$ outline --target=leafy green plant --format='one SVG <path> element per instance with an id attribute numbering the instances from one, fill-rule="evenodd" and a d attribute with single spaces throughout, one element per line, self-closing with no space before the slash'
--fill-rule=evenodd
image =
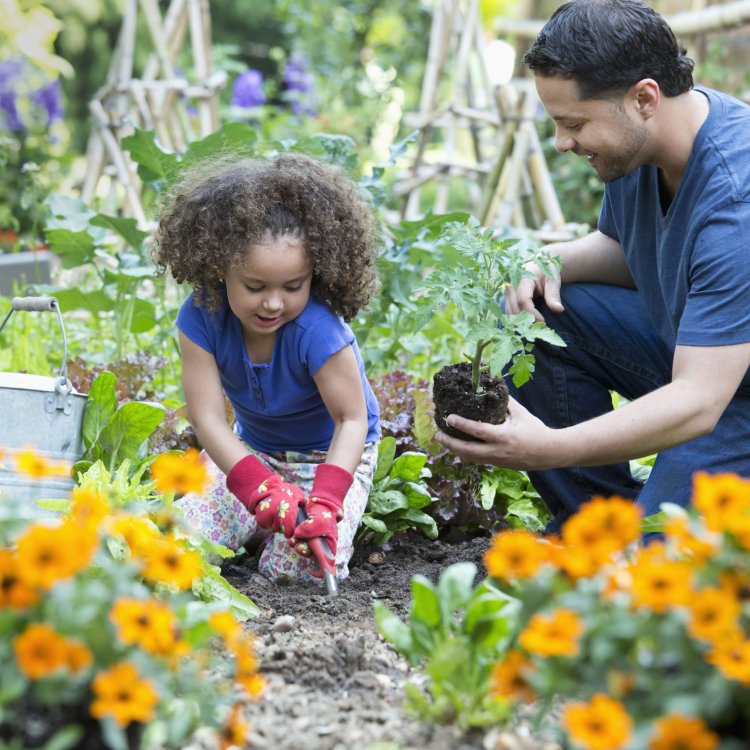
<path id="1" fill-rule="evenodd" d="M 534 368 L 533 345 L 538 340 L 561 346 L 565 345 L 561 338 L 542 322 L 536 322 L 530 313 L 504 314 L 501 305 L 501 296 L 505 285 L 517 286 L 522 278 L 532 276 L 524 266 L 530 262 L 536 263 L 548 277 L 559 271 L 559 264 L 543 250 L 530 248 L 519 240 L 496 240 L 493 228 L 481 228 L 477 220 L 471 217 L 465 222 L 451 222 L 444 227 L 436 243 L 449 245 L 458 252 L 456 263 L 433 271 L 415 291 L 415 308 L 414 327 L 418 331 L 439 311 L 453 304 L 459 316 L 470 324 L 464 342 L 472 348 L 466 355 L 472 365 L 472 384 L 474 392 L 478 393 L 481 371 L 486 365 L 493 376 L 501 377 L 507 365 L 515 385 L 520 386 L 530 378 Z"/>
<path id="2" fill-rule="evenodd" d="M 371 541 L 381 546 L 396 533 L 412 528 L 417 528 L 430 539 L 437 539 L 438 532 L 435 520 L 422 510 L 433 501 L 424 481 L 430 472 L 425 468 L 427 456 L 420 452 L 406 451 L 396 457 L 396 439 L 387 435 L 379 443 L 377 464 L 367 505 L 358 534 L 358 541 Z"/>
<path id="3" fill-rule="evenodd" d="M 73 466 L 76 473 L 84 473 L 95 461 L 102 461 L 110 473 L 114 473 L 123 461 L 128 460 L 133 472 L 138 471 L 144 462 L 148 461 L 147 451 L 148 439 L 165 416 L 165 407 L 155 403 L 131 401 L 118 406 L 116 390 L 116 379 L 114 374 L 104 371 L 95 379 L 88 394 L 84 412 L 82 431 L 84 450 L 83 458 Z"/>
<path id="4" fill-rule="evenodd" d="M 422 666 L 427 680 L 423 688 L 412 682 L 405 684 L 405 709 L 423 720 L 444 723 L 456 722 L 463 728 L 488 726 L 506 720 L 509 714 L 508 704 L 489 695 L 489 683 L 492 666 L 502 652 L 510 630 L 506 616 L 514 610 L 511 599 L 500 592 L 491 581 L 486 581 L 474 587 L 477 570 L 475 563 L 463 562 L 452 565 L 444 571 L 436 585 L 423 576 L 415 576 L 411 583 L 412 598 L 409 621 L 405 623 L 382 602 L 374 603 L 375 620 L 383 637 L 412 664 Z"/>

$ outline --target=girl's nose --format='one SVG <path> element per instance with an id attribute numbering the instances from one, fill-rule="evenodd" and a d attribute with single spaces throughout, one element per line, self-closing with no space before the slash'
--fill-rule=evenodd
<path id="1" fill-rule="evenodd" d="M 262 303 L 265 310 L 271 311 L 275 311 L 281 309 L 282 303 L 281 296 L 276 293 L 270 293 L 264 296 L 263 303 Z"/>

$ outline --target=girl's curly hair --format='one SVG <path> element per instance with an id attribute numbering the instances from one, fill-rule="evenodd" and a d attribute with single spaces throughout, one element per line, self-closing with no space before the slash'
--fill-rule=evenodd
<path id="1" fill-rule="evenodd" d="M 209 163 L 202 163 L 185 172 L 168 199 L 154 236 L 154 259 L 162 273 L 169 268 L 176 281 L 188 283 L 194 289 L 197 301 L 213 312 L 221 305 L 221 281 L 227 271 L 244 265 L 250 247 L 278 237 L 291 235 L 302 237 L 313 266 L 312 292 L 329 304 L 336 314 L 349 321 L 368 303 L 377 289 L 376 250 L 379 239 L 378 227 L 369 204 L 356 185 L 343 170 L 301 154 L 286 153 L 267 159 L 223 157 Z"/>

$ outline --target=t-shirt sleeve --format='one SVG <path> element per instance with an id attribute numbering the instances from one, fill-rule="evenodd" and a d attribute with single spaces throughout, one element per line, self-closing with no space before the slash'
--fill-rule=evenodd
<path id="1" fill-rule="evenodd" d="M 750 230 L 750 204 L 742 202 L 731 204 L 713 212 L 697 237 L 690 261 L 690 286 L 677 337 L 677 345 L 705 345 L 710 342 L 716 345 L 729 345 L 750 341 L 750 264 L 745 250 Z"/>
<path id="2" fill-rule="evenodd" d="M 195 305 L 192 292 L 183 302 L 179 309 L 176 321 L 177 328 L 191 341 L 210 353 L 215 353 L 213 330 L 208 324 L 207 315 L 203 309 Z"/>
<path id="3" fill-rule="evenodd" d="M 311 376 L 315 375 L 318 371 L 329 359 L 354 341 L 355 337 L 349 326 L 331 312 L 315 319 L 306 327 L 299 341 L 299 351 L 300 359 L 306 366 Z"/>
<path id="4" fill-rule="evenodd" d="M 597 229 L 603 234 L 620 242 L 619 235 L 616 226 L 615 218 L 612 211 L 612 205 L 611 198 L 609 194 L 609 190 L 606 186 L 599 217 L 597 224 Z"/>

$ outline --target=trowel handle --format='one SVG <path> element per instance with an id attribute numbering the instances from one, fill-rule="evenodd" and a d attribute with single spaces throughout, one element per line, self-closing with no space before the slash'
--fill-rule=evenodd
<path id="1" fill-rule="evenodd" d="M 13 311 L 25 311 L 36 312 L 53 311 L 58 309 L 58 300 L 54 297 L 30 296 L 28 297 L 13 297 L 11 301 L 11 306 Z"/>
<path id="2" fill-rule="evenodd" d="M 325 539 L 318 537 L 305 540 L 312 554 L 318 563 L 321 570 L 321 575 L 313 574 L 316 577 L 323 577 L 327 593 L 330 597 L 338 595 L 338 587 L 336 577 L 335 559 Z M 307 517 L 304 507 L 300 505 L 298 511 L 297 519 L 297 524 L 303 522 Z"/>

